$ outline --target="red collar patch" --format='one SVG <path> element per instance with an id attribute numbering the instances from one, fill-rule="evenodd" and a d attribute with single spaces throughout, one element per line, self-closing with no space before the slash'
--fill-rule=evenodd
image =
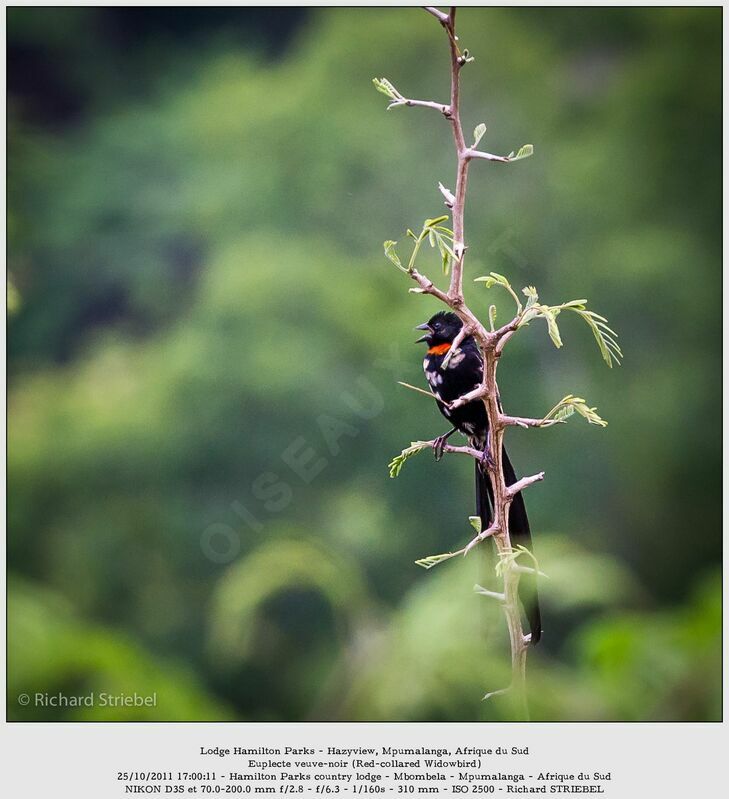
<path id="1" fill-rule="evenodd" d="M 442 344 L 436 345 L 428 349 L 427 353 L 430 355 L 443 355 L 449 351 L 451 347 L 451 343 L 444 343 Z"/>

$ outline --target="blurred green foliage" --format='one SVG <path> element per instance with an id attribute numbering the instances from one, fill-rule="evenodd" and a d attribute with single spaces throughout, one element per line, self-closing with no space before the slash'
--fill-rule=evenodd
<path id="1" fill-rule="evenodd" d="M 383 257 L 381 243 L 442 212 L 437 182 L 451 183 L 453 168 L 449 126 L 422 108 L 386 111 L 370 80 L 383 74 L 410 96 L 443 100 L 447 91 L 447 53 L 439 25 L 417 10 L 312 10 L 280 48 L 231 35 L 249 21 L 246 9 L 187 40 L 162 25 L 137 48 L 121 47 L 113 34 L 120 10 L 9 8 L 9 381 L 9 714 L 11 718 L 306 719 L 504 719 L 510 709 L 480 696 L 504 684 L 507 650 L 501 619 L 470 587 L 486 579 L 479 551 L 425 573 L 412 561 L 462 545 L 470 535 L 471 473 L 466 459 L 415 457 L 395 483 L 388 478 L 386 463 L 408 442 L 443 432 L 436 409 L 394 381 L 420 382 L 420 358 L 410 329 L 434 310 Z M 548 478 L 527 497 L 544 580 L 545 636 L 530 665 L 531 702 L 535 719 L 714 719 L 720 717 L 720 482 L 721 228 L 721 12 L 717 9 L 491 9 L 462 10 L 461 39 L 477 60 L 464 71 L 464 123 L 489 126 L 482 146 L 501 153 L 533 141 L 536 156 L 516 165 L 474 164 L 467 223 L 471 277 L 500 271 L 516 286 L 536 285 L 545 304 L 584 296 L 621 334 L 625 365 L 608 371 L 579 319 L 560 319 L 565 347 L 556 352 L 540 325 L 532 325 L 512 340 L 500 371 L 505 407 L 516 413 L 541 416 L 568 392 L 584 396 L 611 425 L 604 431 L 575 420 L 548 430 L 510 433 L 513 458 L 523 473 L 544 469 Z M 158 691 L 157 709 L 51 711 L 17 705 L 18 692 Z M 508 304 L 476 284 L 469 295 L 483 314 L 494 300 L 505 319 Z"/>

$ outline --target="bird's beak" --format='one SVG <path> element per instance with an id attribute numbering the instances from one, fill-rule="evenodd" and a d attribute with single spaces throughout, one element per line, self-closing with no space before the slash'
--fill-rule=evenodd
<path id="1" fill-rule="evenodd" d="M 418 339 L 415 343 L 424 342 L 428 340 L 429 336 L 433 331 L 431 327 L 430 327 L 428 323 L 424 323 L 419 325 L 414 328 L 416 330 L 423 330 L 427 331 L 426 335 L 425 335 Z"/>

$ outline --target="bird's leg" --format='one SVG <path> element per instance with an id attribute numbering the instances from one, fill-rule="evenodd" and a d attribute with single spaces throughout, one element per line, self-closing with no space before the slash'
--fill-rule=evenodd
<path id="1" fill-rule="evenodd" d="M 481 462 L 486 465 L 488 469 L 495 469 L 495 464 L 490 452 L 490 445 L 491 433 L 489 428 L 486 434 L 486 440 L 484 448 L 482 453 Z"/>
<path id="2" fill-rule="evenodd" d="M 438 461 L 442 458 L 444 451 L 444 447 L 449 437 L 458 430 L 454 427 L 446 433 L 436 438 L 433 442 L 433 450 L 436 461 Z"/>

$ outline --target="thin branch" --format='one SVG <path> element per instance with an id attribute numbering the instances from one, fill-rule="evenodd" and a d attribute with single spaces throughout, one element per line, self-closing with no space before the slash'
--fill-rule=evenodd
<path id="1" fill-rule="evenodd" d="M 517 330 L 521 321 L 522 316 L 521 311 L 519 314 L 506 324 L 494 331 L 493 336 L 497 343 L 500 343 L 502 339 L 510 337 L 511 334 Z"/>
<path id="2" fill-rule="evenodd" d="M 465 151 L 464 157 L 468 159 L 479 159 L 507 163 L 513 160 L 505 156 L 500 156 L 475 149 L 470 148 Z"/>
<path id="3" fill-rule="evenodd" d="M 489 692 L 483 696 L 482 701 L 488 700 L 496 696 L 510 694 L 514 688 L 513 684 L 505 688 Z"/>
<path id="4" fill-rule="evenodd" d="M 542 428 L 564 423 L 566 420 L 558 419 L 548 419 L 544 418 L 540 419 L 525 417 L 512 416 L 501 414 L 499 418 L 499 422 L 503 427 L 512 426 L 518 426 L 524 428 Z"/>
<path id="5" fill-rule="evenodd" d="M 437 400 L 437 397 L 431 392 L 418 387 L 412 385 L 402 381 L 397 381 L 399 385 L 403 386 L 416 392 L 424 395 L 432 399 Z"/>
<path id="6" fill-rule="evenodd" d="M 413 99 L 403 97 L 391 101 L 391 103 L 387 106 L 387 110 L 400 106 L 429 108 L 441 112 L 445 117 L 449 117 L 451 112 L 449 106 L 444 104 L 438 103 L 434 101 L 428 101 Z"/>
<path id="7" fill-rule="evenodd" d="M 475 389 L 453 400 L 448 406 L 452 409 L 456 409 L 475 400 L 486 398 L 489 392 L 489 388 L 482 384 Z"/>
<path id="8" fill-rule="evenodd" d="M 449 304 L 449 300 L 448 295 L 436 287 L 430 279 L 423 275 L 413 268 L 409 273 L 414 281 L 417 282 L 421 289 L 422 293 L 428 294 L 436 297 L 442 302 Z"/>
<path id="9" fill-rule="evenodd" d="M 538 474 L 522 478 L 507 488 L 507 496 L 514 498 L 513 497 L 525 488 L 544 479 L 544 472 L 537 473 Z"/>
<path id="10" fill-rule="evenodd" d="M 467 455 L 479 461 L 483 461 L 484 457 L 483 452 L 477 449 L 467 446 L 458 446 L 447 444 L 443 445 L 443 452 L 446 453 L 462 454 Z M 434 440 L 431 444 L 432 446 L 435 442 Z"/>
<path id="11" fill-rule="evenodd" d="M 440 24 L 446 25 L 449 20 L 449 15 L 441 11 L 435 7 L 424 7 L 425 11 L 432 15 L 442 23 Z"/>
<path id="12" fill-rule="evenodd" d="M 451 359 L 455 353 L 459 351 L 458 349 L 467 336 L 471 335 L 471 328 L 467 325 L 462 325 L 462 326 L 441 364 L 441 370 L 447 369 Z"/>
<path id="13" fill-rule="evenodd" d="M 500 528 L 496 524 L 492 524 L 491 526 L 474 537 L 464 549 L 463 552 L 464 556 L 479 543 L 486 538 L 501 532 Z"/>
<path id="14" fill-rule="evenodd" d="M 495 350 L 496 357 L 500 357 L 507 342 L 513 335 L 517 328 L 516 327 L 512 328 L 508 326 L 506 330 L 503 328 L 497 331 L 498 341 Z"/>
<path id="15" fill-rule="evenodd" d="M 529 567 L 522 566 L 517 564 L 513 568 L 520 574 L 524 574 L 537 575 L 549 579 L 549 576 L 545 573 L 539 570 Z"/>
<path id="16" fill-rule="evenodd" d="M 486 596 L 493 599 L 503 603 L 505 601 L 505 597 L 503 593 L 491 591 L 477 584 L 474 587 L 474 591 L 480 595 Z"/>
<path id="17" fill-rule="evenodd" d="M 467 546 L 454 552 L 450 552 L 439 555 L 426 557 L 414 562 L 424 568 L 429 569 L 438 564 L 455 557 L 461 555 L 465 557 L 472 548 L 482 540 L 487 537 L 499 532 L 493 525 L 485 531 L 476 536 Z"/>
<path id="18" fill-rule="evenodd" d="M 439 181 L 438 187 L 443 196 L 445 201 L 444 204 L 451 210 L 455 201 L 454 195 Z"/>

